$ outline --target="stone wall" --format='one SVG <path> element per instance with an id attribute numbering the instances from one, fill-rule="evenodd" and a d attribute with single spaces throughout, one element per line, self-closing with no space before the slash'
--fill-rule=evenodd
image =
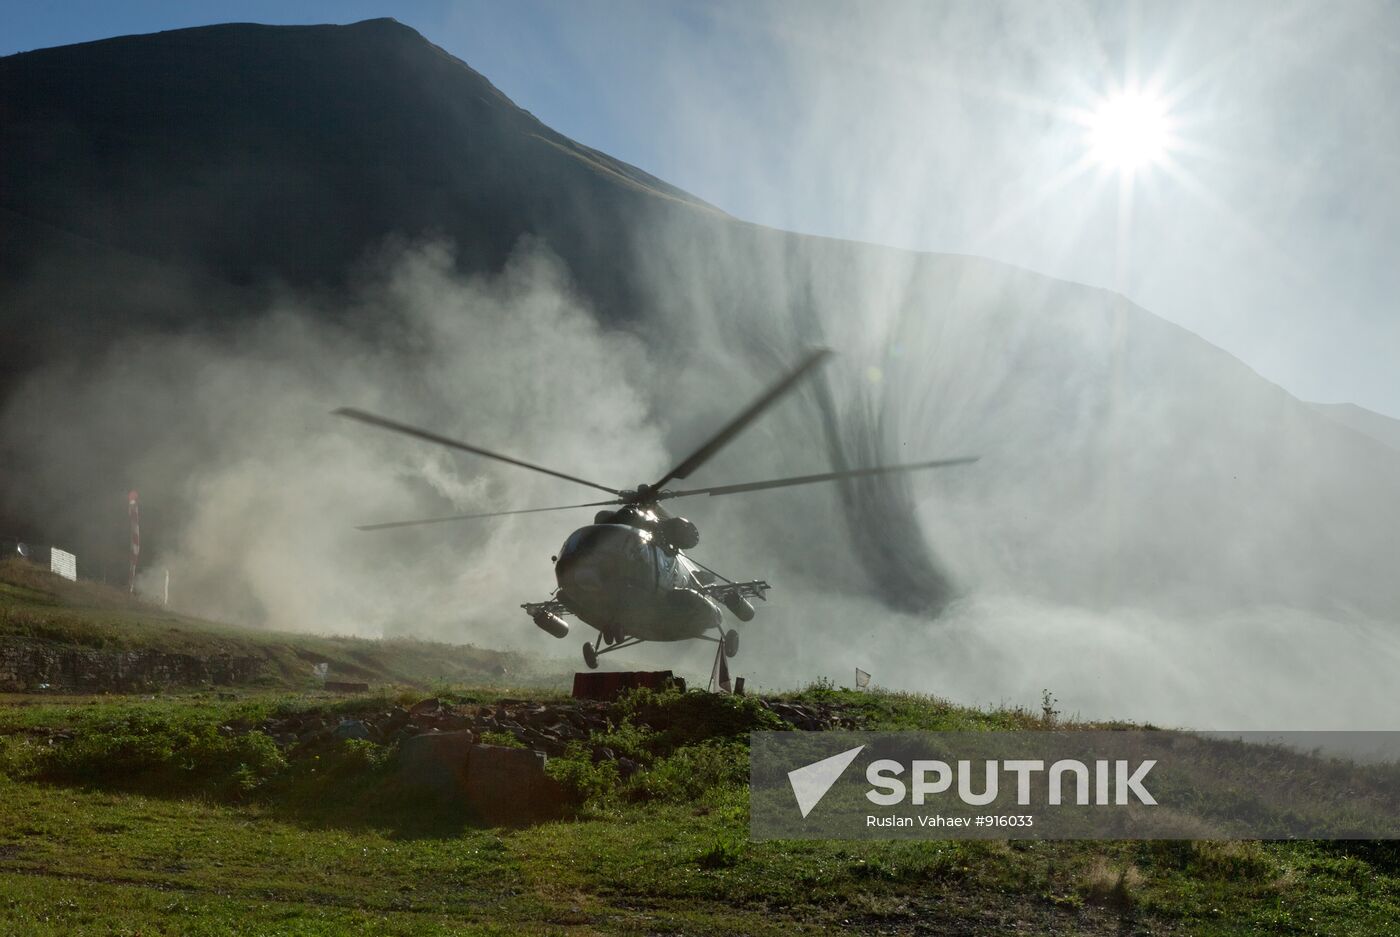
<path id="1" fill-rule="evenodd" d="M 175 686 L 228 685 L 248 683 L 262 674 L 264 661 L 260 658 L 225 655 L 198 656 L 147 649 L 115 650 L 78 647 L 22 638 L 0 638 L 0 692 L 33 691 L 44 687 L 76 691 L 133 691 Z"/>

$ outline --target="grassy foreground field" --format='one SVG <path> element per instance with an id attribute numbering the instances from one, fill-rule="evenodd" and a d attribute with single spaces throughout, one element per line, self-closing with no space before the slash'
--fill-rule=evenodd
<path id="1" fill-rule="evenodd" d="M 256 633 L 172 615 L 100 587 L 64 583 L 27 567 L 0 567 L 0 642 L 37 642 L 46 648 L 254 654 L 266 664 L 257 686 L 152 690 L 130 695 L 0 694 L 0 935 L 450 934 L 501 933 L 783 934 L 844 930 L 897 934 L 1249 934 L 1344 935 L 1400 933 L 1400 852 L 1387 843 L 904 842 L 755 843 L 748 841 L 748 732 L 788 727 L 775 700 L 642 692 L 592 713 L 586 731 L 557 750 L 548 770 L 576 797 L 568 818 L 515 829 L 482 827 L 453 800 L 436 800 L 406 786 L 396 754 L 405 732 L 342 740 L 330 728 L 346 717 L 374 721 L 421 700 L 436 681 L 434 718 L 461 720 L 521 697 L 567 705 L 557 688 L 490 689 L 529 664 L 469 647 Z M 840 725 L 872 729 L 1013 730 L 1057 724 L 1054 712 L 966 709 L 932 697 L 843 691 L 818 685 L 782 698 L 809 709 L 839 714 Z M 307 688 L 313 658 L 376 682 L 418 685 L 359 697 L 333 697 Z M 483 734 L 494 744 L 520 744 L 503 730 Z"/>
<path id="2" fill-rule="evenodd" d="M 571 818 L 518 829 L 479 829 L 453 805 L 405 795 L 389 748 L 358 740 L 280 749 L 257 730 L 229 732 L 281 713 L 353 715 L 416 699 L 419 694 L 338 701 L 262 696 L 233 700 L 193 697 L 5 705 L 0 715 L 0 934 L 416 934 L 600 932 L 713 934 L 818 932 L 838 927 L 878 933 L 1389 934 L 1400 917 L 1400 855 L 1383 845 L 1359 843 L 752 843 L 747 840 L 746 733 L 777 721 L 757 700 L 673 693 L 637 695 L 610 708 L 610 728 L 555 763 L 558 775 L 588 798 Z M 966 710 L 931 698 L 812 687 L 788 699 L 842 708 L 870 728 L 1007 729 L 1037 725 L 1039 713 Z M 587 757 L 592 743 L 603 743 L 641 766 L 624 781 L 612 763 Z M 462 690 L 445 700 L 458 705 L 489 703 L 501 693 Z"/>

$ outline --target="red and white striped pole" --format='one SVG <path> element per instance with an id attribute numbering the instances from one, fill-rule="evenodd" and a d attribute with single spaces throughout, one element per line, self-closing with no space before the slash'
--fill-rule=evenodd
<path id="1" fill-rule="evenodd" d="M 131 543 L 130 554 L 130 566 L 129 591 L 134 593 L 140 550 L 138 493 L 134 490 L 129 492 L 128 501 Z"/>

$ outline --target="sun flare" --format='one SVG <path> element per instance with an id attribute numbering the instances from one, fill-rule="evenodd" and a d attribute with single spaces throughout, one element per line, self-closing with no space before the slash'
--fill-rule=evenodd
<path id="1" fill-rule="evenodd" d="M 1095 162 L 1123 173 L 1130 174 L 1160 162 L 1165 158 L 1171 145 L 1171 122 L 1165 103 L 1159 98 L 1142 92 L 1126 91 L 1105 98 L 1086 120 L 1088 151 Z"/>

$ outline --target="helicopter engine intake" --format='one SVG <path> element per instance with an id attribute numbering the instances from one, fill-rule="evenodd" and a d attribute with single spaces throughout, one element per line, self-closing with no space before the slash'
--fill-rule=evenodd
<path id="1" fill-rule="evenodd" d="M 667 518 L 661 522 L 659 532 L 669 545 L 677 549 L 684 550 L 691 549 L 697 546 L 699 542 L 699 532 L 694 523 L 683 517 L 676 516 Z"/>

